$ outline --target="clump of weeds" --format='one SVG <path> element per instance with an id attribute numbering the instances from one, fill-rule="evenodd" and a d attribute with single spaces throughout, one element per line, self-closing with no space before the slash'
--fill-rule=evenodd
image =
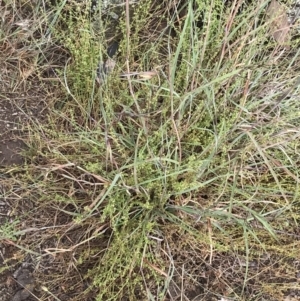
<path id="1" fill-rule="evenodd" d="M 39 277 L 36 292 L 42 299 L 51 296 L 58 300 L 221 300 L 282 300 L 291 294 L 299 294 L 295 287 L 299 270 L 299 153 L 299 106 L 297 84 L 299 53 L 296 39 L 292 41 L 289 49 L 280 47 L 269 33 L 265 12 L 268 3 L 263 1 L 249 3 L 216 1 L 163 1 L 149 0 L 106 7 L 99 2 L 93 14 L 90 10 L 90 2 L 63 1 L 46 5 L 42 24 L 54 44 L 60 45 L 66 59 L 55 69 L 55 92 L 48 104 L 46 121 L 31 120 L 26 127 L 26 164 L 3 169 L 7 183 L 6 197 L 19 221 L 14 224 L 16 236 L 9 227 L 1 227 L 1 236 L 18 248 L 19 259 L 29 255 Z M 113 71 L 102 81 L 97 80 L 97 67 L 108 59 L 106 48 L 114 39 L 119 44 Z M 12 203 L 17 191 L 18 199 Z"/>

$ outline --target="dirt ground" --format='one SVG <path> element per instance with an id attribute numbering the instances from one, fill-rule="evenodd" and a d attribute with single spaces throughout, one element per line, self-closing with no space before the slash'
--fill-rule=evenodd
<path id="1" fill-rule="evenodd" d="M 7 79 L 3 78 L 3 72 L 0 71 L 2 78 L 0 85 L 0 127 L 2 130 L 0 133 L 0 166 L 5 166 L 18 164 L 22 164 L 24 160 L 20 153 L 26 149 L 26 146 L 21 137 L 26 135 L 26 124 L 31 119 L 37 119 L 42 120 L 44 116 L 43 112 L 45 108 L 46 104 L 45 105 L 46 96 L 42 89 L 37 89 L 41 84 L 37 81 L 32 83 L 32 87 L 28 89 L 20 87 L 16 89 L 10 87 L 10 84 Z"/>
<path id="2" fill-rule="evenodd" d="M 2 130 L 0 137 L 1 141 L 0 150 L 0 165 L 8 165 L 19 164 L 23 162 L 22 156 L 19 153 L 25 146 L 23 142 L 19 139 L 14 136 L 19 130 L 20 127 L 19 122 L 20 116 L 22 113 L 14 103 L 8 98 L 2 96 L 0 100 L 0 126 Z"/>
<path id="3" fill-rule="evenodd" d="M 6 69 L 2 64 L 0 87 L 0 179 L 0 190 L 1 194 L 0 201 L 0 227 L 8 221 L 13 222 L 14 217 L 11 216 L 12 204 L 6 200 L 5 174 L 1 172 L 2 168 L 9 167 L 17 169 L 19 165 L 23 164 L 26 160 L 24 154 L 28 149 L 26 145 L 23 141 L 26 137 L 27 133 L 26 128 L 28 123 L 38 121 L 42 123 L 46 115 L 47 103 L 47 98 L 49 95 L 49 89 L 37 78 L 33 78 L 25 83 L 20 78 L 18 72 Z M 10 301 L 37 300 L 34 296 L 34 280 L 32 276 L 32 269 L 30 262 L 27 258 L 21 261 L 16 258 L 17 248 L 11 245 L 9 241 L 2 240 L 0 231 L 0 301 Z M 12 86 L 12 76 L 19 81 L 19 85 Z"/>

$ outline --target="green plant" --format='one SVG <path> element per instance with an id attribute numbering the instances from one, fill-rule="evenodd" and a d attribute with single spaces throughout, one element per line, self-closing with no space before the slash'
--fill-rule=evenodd
<path id="1" fill-rule="evenodd" d="M 103 54 L 105 27 L 100 34 L 94 32 L 90 15 L 84 10 L 66 13 L 67 5 L 55 14 L 58 18 L 50 27 L 55 37 L 70 52 L 70 58 L 60 76 L 61 83 L 59 96 L 52 101 L 47 124 L 31 123 L 28 142 L 35 157 L 33 164 L 19 168 L 27 175 L 17 178 L 40 210 L 45 210 L 58 224 L 43 233 L 43 240 L 48 242 L 47 252 L 68 263 L 67 279 L 73 279 L 71 286 L 64 282 L 71 292 L 78 283 L 88 280 L 89 286 L 74 298 L 85 300 L 91 294 L 98 300 L 161 300 L 178 297 L 192 300 L 197 294 L 204 298 L 219 298 L 223 296 L 248 300 L 287 294 L 287 288 L 274 288 L 267 275 L 278 262 L 287 267 L 299 259 L 296 229 L 299 222 L 298 136 L 299 108 L 297 98 L 293 95 L 276 102 L 281 93 L 280 86 L 293 86 L 293 78 L 297 77 L 298 51 L 280 60 L 280 53 L 271 51 L 274 43 L 267 34 L 267 26 L 264 22 L 263 13 L 267 3 L 252 3 L 241 7 L 231 6 L 220 0 L 210 1 L 189 1 L 181 7 L 173 3 L 151 1 L 141 2 L 133 11 L 125 9 L 118 30 L 121 34 L 117 66 L 104 85 L 97 85 L 96 69 Z M 157 74 L 147 81 L 133 75 L 151 70 Z M 146 36 L 147 24 L 159 23 L 151 38 Z M 38 244 L 29 233 L 26 238 L 33 249 Z M 291 276 L 296 268 L 285 271 L 278 267 L 279 274 Z M 48 290 L 52 292 L 61 279 L 57 276 Z M 37 209 L 31 209 L 32 215 L 41 214 Z M 159 31 L 161 23 L 167 27 Z M 52 243 L 53 232 L 57 241 Z M 250 290 L 251 280 L 256 283 Z M 287 251 L 285 245 L 292 246 Z"/>

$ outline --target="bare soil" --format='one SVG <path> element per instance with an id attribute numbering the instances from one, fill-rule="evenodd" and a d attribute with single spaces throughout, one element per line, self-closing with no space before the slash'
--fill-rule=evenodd
<path id="1" fill-rule="evenodd" d="M 2 79 L 0 83 L 0 184 L 0 227 L 8 222 L 12 222 L 17 218 L 15 214 L 12 214 L 14 203 L 6 198 L 7 193 L 6 180 L 8 180 L 6 174 L 1 172 L 8 169 L 6 167 L 17 168 L 26 162 L 30 164 L 30 156 L 25 157 L 28 148 L 25 142 L 28 136 L 27 129 L 28 123 L 42 124 L 45 120 L 47 108 L 47 103 L 51 98 L 51 88 L 48 83 L 44 84 L 42 80 L 34 77 L 22 83 L 17 72 L 14 73 L 15 79 L 20 84 L 12 86 L 12 78 L 4 75 L 13 74 L 12 70 L 2 70 L 1 75 Z M 24 301 L 37 300 L 34 296 L 35 281 L 32 272 L 32 261 L 29 257 L 20 259 L 17 254 L 19 250 L 11 241 L 6 240 L 2 240 L 0 230 L 0 301 Z"/>
<path id="2" fill-rule="evenodd" d="M 26 146 L 22 139 L 26 134 L 26 126 L 29 121 L 37 120 L 41 123 L 45 116 L 44 112 L 47 106 L 46 100 L 47 98 L 47 87 L 43 87 L 42 83 L 38 80 L 34 80 L 26 83 L 31 86 L 29 89 L 25 86 L 17 87 L 10 87 L 9 79 L 2 78 L 0 85 L 0 130 L 0 166 L 16 165 L 24 163 L 24 159 L 21 153 L 22 151 L 26 150 Z M 2 75 L 5 72 L 0 72 Z"/>
<path id="3" fill-rule="evenodd" d="M 19 110 L 9 99 L 0 99 L 0 126 L 2 130 L 0 137 L 1 142 L 0 147 L 0 165 L 9 165 L 20 164 L 24 161 L 20 152 L 25 148 L 25 144 L 15 135 L 18 134 L 20 125 L 19 124 L 19 116 L 21 112 Z"/>

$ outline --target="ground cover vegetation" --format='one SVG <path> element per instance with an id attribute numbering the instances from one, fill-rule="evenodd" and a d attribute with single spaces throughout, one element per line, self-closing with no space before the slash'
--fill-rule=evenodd
<path id="1" fill-rule="evenodd" d="M 109 5 L 87 1 L 1 1 L 1 65 L 8 79 L 11 99 L 25 93 L 27 102 L 41 109 L 23 121 L 20 138 L 26 146 L 22 153 L 24 160 L 22 164 L 1 167 L 1 198 L 9 204 L 10 214 L 0 227 L 0 237 L 7 251 L 1 273 L 12 269 L 25 261 L 31 264 L 36 285 L 32 293 L 40 300 L 284 300 L 299 298 L 299 221 L 300 217 L 299 180 L 299 46 L 296 29 L 290 28 L 291 38 L 280 44 L 270 33 L 271 18 L 265 13 L 270 1 L 172 0 L 145 0 L 135 4 Z M 97 67 L 108 59 L 106 49 L 113 40 L 119 44 L 113 71 L 103 80 L 97 79 Z"/>

